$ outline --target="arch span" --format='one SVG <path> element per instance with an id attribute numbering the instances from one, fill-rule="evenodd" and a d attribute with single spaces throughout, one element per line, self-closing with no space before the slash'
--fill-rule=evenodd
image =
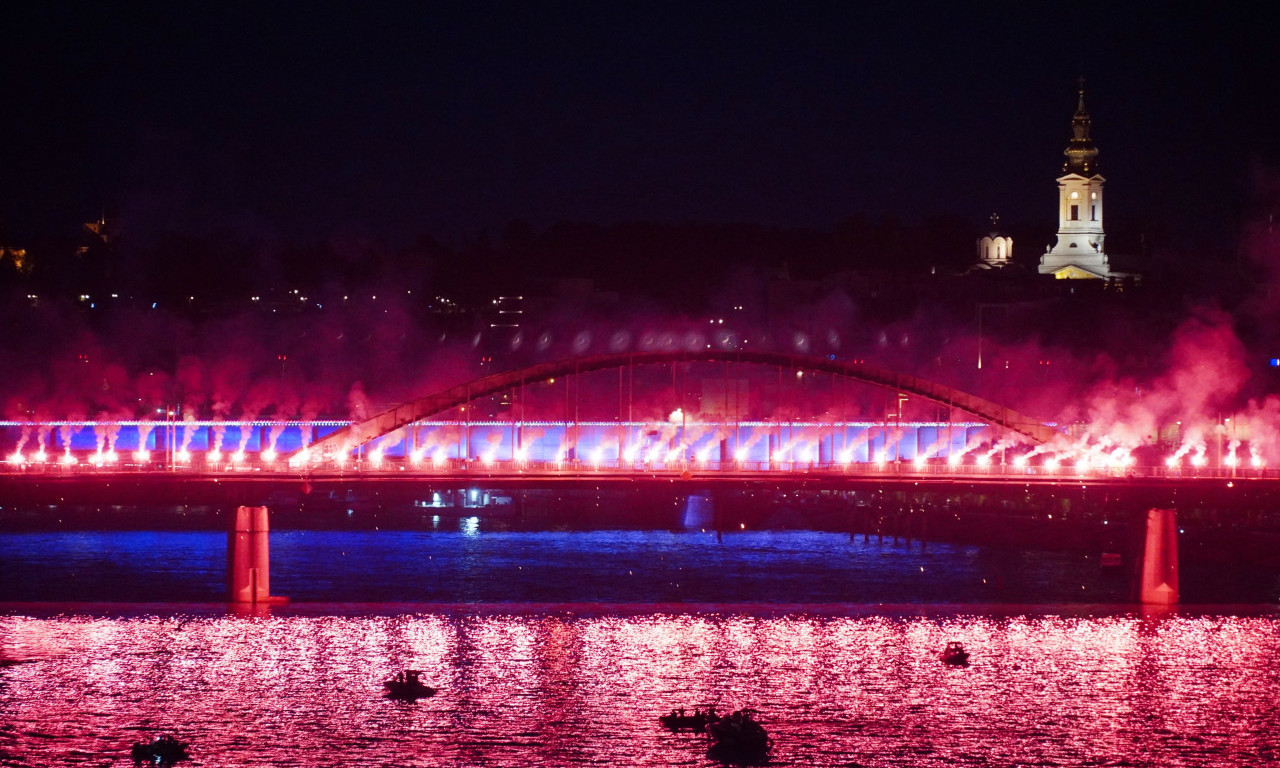
<path id="1" fill-rule="evenodd" d="M 910 394 L 969 413 L 979 419 L 1021 435 L 1034 443 L 1046 443 L 1059 433 L 1052 427 L 1001 405 L 941 384 L 864 363 L 763 352 L 707 350 L 695 352 L 648 352 L 608 354 L 546 362 L 520 369 L 486 376 L 398 405 L 367 420 L 349 425 L 313 443 L 308 449 L 326 454 L 337 449 L 350 449 L 422 420 L 480 398 L 508 390 L 525 383 L 544 380 L 559 376 L 620 368 L 626 366 L 682 363 L 721 362 L 787 367 L 840 376 Z"/>

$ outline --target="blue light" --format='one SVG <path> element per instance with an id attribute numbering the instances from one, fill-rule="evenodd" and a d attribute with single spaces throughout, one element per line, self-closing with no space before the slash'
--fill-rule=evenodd
<path id="1" fill-rule="evenodd" d="M 1280 367 L 1280 358 L 1271 358 L 1269 362 L 1271 367 L 1275 368 L 1276 367 Z"/>

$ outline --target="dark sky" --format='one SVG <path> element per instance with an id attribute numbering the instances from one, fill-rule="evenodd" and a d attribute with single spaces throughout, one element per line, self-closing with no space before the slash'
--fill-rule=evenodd
<path id="1" fill-rule="evenodd" d="M 1085 75 L 1108 192 L 1108 229 L 1178 225 L 1194 237 L 1230 235 L 1255 187 L 1271 178 L 1280 145 L 1274 38 L 1259 12 L 1209 5 L 1018 4 L 998 9 L 967 4 L 762 4 L 463 3 L 259 3 L 33 3 L 0 12 L 0 179 L 0 215 L 9 241 L 73 229 L 104 210 L 135 233 L 222 228 L 250 235 L 304 239 L 363 236 L 401 244 L 425 232 L 456 241 L 522 217 L 540 228 L 556 221 L 702 220 L 829 228 L 848 216 L 959 214 L 981 229 L 992 210 L 1013 222 L 1054 225 L 1055 178 L 1069 133 L 1076 75 Z"/>

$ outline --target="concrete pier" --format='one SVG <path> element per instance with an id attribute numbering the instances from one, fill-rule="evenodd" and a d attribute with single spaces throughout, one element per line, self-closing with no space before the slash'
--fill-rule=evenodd
<path id="1" fill-rule="evenodd" d="M 287 598 L 270 596 L 270 574 L 268 508 L 264 506 L 254 507 L 239 506 L 235 511 L 228 534 L 227 556 L 228 601 L 235 603 L 275 603 L 286 602 Z"/>
<path id="2" fill-rule="evenodd" d="M 700 494 L 690 494 L 686 497 L 685 510 L 681 520 L 685 530 L 704 530 L 715 526 L 715 508 L 713 496 L 707 492 Z"/>
<path id="3" fill-rule="evenodd" d="M 1160 605 L 1176 605 L 1179 599 L 1178 551 L 1176 514 L 1174 509 L 1153 509 L 1148 510 L 1146 534 L 1143 558 L 1140 599 L 1143 604 Z"/>

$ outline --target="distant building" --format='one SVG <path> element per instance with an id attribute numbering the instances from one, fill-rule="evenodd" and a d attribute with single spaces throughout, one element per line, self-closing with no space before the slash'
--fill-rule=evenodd
<path id="1" fill-rule="evenodd" d="M 103 244 L 109 244 L 114 238 L 114 228 L 109 225 L 103 214 L 98 220 L 84 223 L 84 229 L 96 237 L 95 243 L 99 241 Z M 78 253 L 82 254 L 88 251 L 91 246 L 85 245 L 79 248 Z"/>
<path id="2" fill-rule="evenodd" d="M 1000 231 L 998 227 L 999 217 L 993 213 L 991 217 L 991 232 L 977 241 L 977 261 L 973 269 L 998 269 L 1004 267 L 1011 263 L 1013 243 L 1012 237 Z"/>
<path id="3" fill-rule="evenodd" d="M 1038 272 L 1043 275 L 1052 275 L 1058 279 L 1100 279 L 1107 280 L 1126 276 L 1113 272 L 1104 246 L 1105 238 L 1103 219 L 1103 188 L 1105 179 L 1098 170 L 1097 157 L 1099 153 L 1090 136 L 1091 119 L 1085 105 L 1083 80 L 1081 78 L 1076 111 L 1072 121 L 1073 135 L 1064 153 L 1067 159 L 1057 180 L 1059 189 L 1059 226 L 1056 242 L 1041 258 Z"/>
<path id="4" fill-rule="evenodd" d="M 16 248 L 3 245 L 0 245 L 0 265 L 7 262 L 11 264 L 16 273 L 24 277 L 30 274 L 32 269 L 32 263 L 25 248 Z"/>
<path id="5" fill-rule="evenodd" d="M 109 221 L 101 215 L 96 221 L 84 222 L 81 234 L 81 241 L 76 251 L 76 264 L 73 287 L 82 300 L 102 299 L 105 295 L 118 290 L 116 269 L 117 226 L 115 221 Z"/>

